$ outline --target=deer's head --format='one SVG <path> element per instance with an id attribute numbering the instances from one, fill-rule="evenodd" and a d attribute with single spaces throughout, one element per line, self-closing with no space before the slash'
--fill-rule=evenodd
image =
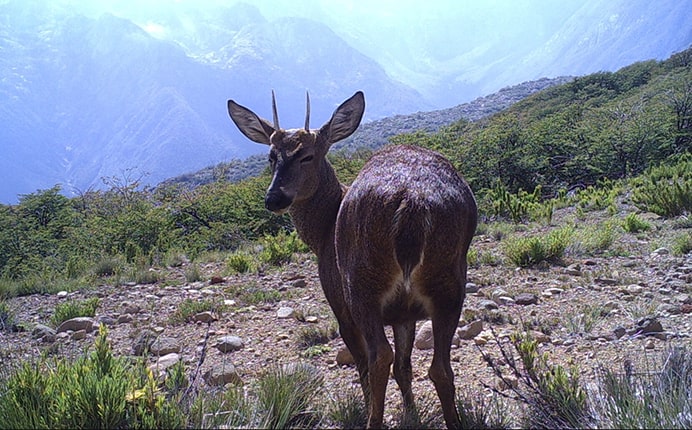
<path id="1" fill-rule="evenodd" d="M 318 129 L 309 129 L 310 109 L 310 102 L 308 94 L 305 126 L 300 129 L 282 129 L 279 125 L 275 96 L 272 91 L 273 123 L 259 117 L 255 113 L 231 100 L 228 101 L 228 109 L 230 117 L 242 133 L 252 141 L 270 146 L 269 159 L 272 172 L 272 180 L 265 197 L 265 205 L 268 210 L 278 214 L 285 213 L 293 203 L 311 197 L 318 188 L 320 179 L 320 169 L 330 146 L 334 143 L 351 135 L 359 126 L 365 107 L 364 94 L 359 91 L 337 108 L 328 122 Z"/>

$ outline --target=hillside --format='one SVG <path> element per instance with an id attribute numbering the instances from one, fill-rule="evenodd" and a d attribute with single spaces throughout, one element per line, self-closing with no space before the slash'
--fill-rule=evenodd
<path id="1" fill-rule="evenodd" d="M 350 153 L 359 149 L 371 150 L 376 149 L 388 143 L 390 138 L 402 134 L 418 131 L 433 133 L 458 121 L 476 121 L 501 111 L 534 93 L 555 85 L 561 85 L 574 79 L 569 76 L 551 79 L 546 78 L 509 87 L 484 97 L 447 109 L 394 116 L 363 123 L 352 136 L 334 146 L 333 151 Z M 186 188 L 193 188 L 219 179 L 220 175 L 233 182 L 261 174 L 267 166 L 265 155 L 256 155 L 243 160 L 234 160 L 228 163 L 221 163 L 165 180 L 158 186 L 180 185 Z M 247 141 L 246 145 L 254 145 L 254 143 Z M 366 104 L 368 96 L 366 92 Z"/>

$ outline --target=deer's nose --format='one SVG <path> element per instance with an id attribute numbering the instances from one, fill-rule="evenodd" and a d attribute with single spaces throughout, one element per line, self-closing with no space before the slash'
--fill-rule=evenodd
<path id="1" fill-rule="evenodd" d="M 272 212 L 279 214 L 283 214 L 288 208 L 292 204 L 292 199 L 287 196 L 287 195 L 280 191 L 271 191 L 266 194 L 265 201 L 265 205 L 266 209 Z"/>

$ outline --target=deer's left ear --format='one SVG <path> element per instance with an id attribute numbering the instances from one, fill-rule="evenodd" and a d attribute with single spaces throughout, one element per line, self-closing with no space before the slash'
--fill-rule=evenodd
<path id="1" fill-rule="evenodd" d="M 275 131 L 274 127 L 267 121 L 258 116 L 250 110 L 238 104 L 232 100 L 228 100 L 228 111 L 231 118 L 241 132 L 252 141 L 263 144 L 270 145 L 270 137 Z"/>
<path id="2" fill-rule="evenodd" d="M 364 95 L 360 90 L 350 98 L 344 102 L 337 108 L 328 122 L 320 128 L 320 134 L 326 134 L 329 145 L 346 138 L 352 134 L 358 127 L 361 121 L 365 108 L 365 102 Z"/>

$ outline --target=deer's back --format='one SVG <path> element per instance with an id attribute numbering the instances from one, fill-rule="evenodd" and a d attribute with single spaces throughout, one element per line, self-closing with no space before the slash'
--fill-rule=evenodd
<path id="1" fill-rule="evenodd" d="M 336 246 L 340 271 L 347 278 L 351 276 L 379 279 L 382 291 L 373 291 L 373 295 L 386 294 L 390 286 L 399 282 L 417 282 L 416 271 L 423 277 L 434 277 L 459 269 L 465 263 L 466 253 L 476 225 L 477 210 L 473 195 L 467 184 L 448 161 L 436 152 L 413 146 L 391 146 L 375 154 L 358 175 L 344 197 L 337 219 Z"/>

